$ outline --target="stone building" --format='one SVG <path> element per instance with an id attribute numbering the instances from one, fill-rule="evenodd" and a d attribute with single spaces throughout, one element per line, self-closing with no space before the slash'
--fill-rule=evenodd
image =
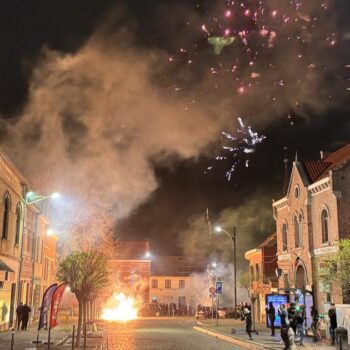
<path id="1" fill-rule="evenodd" d="M 294 160 L 287 192 L 284 197 L 273 203 L 273 215 L 276 221 L 278 265 L 281 270 L 282 274 L 279 280 L 279 287 L 286 289 L 297 288 L 312 295 L 314 304 L 318 307 L 319 311 L 323 312 L 325 302 L 343 303 L 343 299 L 340 291 L 333 289 L 324 282 L 323 275 L 330 272 L 325 270 L 326 263 L 338 250 L 338 240 L 350 237 L 350 143 L 334 152 L 329 154 L 321 153 L 321 159 L 312 161 L 302 161 Z"/>
<path id="2" fill-rule="evenodd" d="M 195 257 L 173 256 L 157 256 L 152 259 L 150 282 L 150 302 L 156 303 L 167 304 L 175 303 L 177 307 L 187 307 L 187 309 L 194 311 L 198 304 L 207 305 L 211 305 L 209 298 L 209 284 L 207 272 L 207 259 Z"/>
<path id="3" fill-rule="evenodd" d="M 25 205 L 25 197 L 30 187 L 30 182 L 10 160 L 5 154 L 0 152 L 0 233 L 1 237 L 0 248 L 0 329 L 5 329 L 13 324 L 15 317 L 15 310 L 20 300 L 32 306 L 34 316 L 39 306 L 37 301 L 41 299 L 44 287 L 55 279 L 56 251 L 54 237 L 46 237 L 46 231 L 47 219 L 42 213 L 38 205 Z M 45 277 L 42 276 L 45 268 L 49 269 Z M 50 263 L 46 263 L 45 257 L 49 257 Z"/>
<path id="4" fill-rule="evenodd" d="M 277 242 L 276 233 L 273 233 L 266 238 L 257 248 L 246 252 L 244 257 L 249 261 L 250 281 L 250 287 L 249 292 L 251 297 L 254 298 L 254 314 L 256 322 L 266 322 L 266 314 L 265 310 L 266 306 L 266 295 L 270 294 L 274 291 L 277 292 L 278 285 L 278 281 L 276 273 L 277 263 Z"/>

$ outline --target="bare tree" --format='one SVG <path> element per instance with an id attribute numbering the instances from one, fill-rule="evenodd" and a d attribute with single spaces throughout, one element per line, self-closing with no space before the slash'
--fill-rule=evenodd
<path id="1" fill-rule="evenodd" d="M 239 283 L 241 287 L 246 289 L 247 291 L 248 296 L 250 299 L 250 293 L 249 293 L 251 285 L 251 280 L 249 271 L 248 271 L 241 273 L 239 280 Z"/>
<path id="2" fill-rule="evenodd" d="M 79 309 L 78 323 L 76 345 L 78 348 L 80 344 L 80 339 L 82 324 L 86 330 L 87 303 L 93 301 L 100 292 L 102 292 L 109 283 L 109 274 L 107 266 L 107 260 L 102 254 L 95 251 L 89 251 L 87 252 L 74 252 L 68 256 L 60 263 L 57 275 L 58 280 L 70 286 L 72 292 L 75 294 L 78 301 Z M 87 334 L 84 331 L 84 340 Z"/>

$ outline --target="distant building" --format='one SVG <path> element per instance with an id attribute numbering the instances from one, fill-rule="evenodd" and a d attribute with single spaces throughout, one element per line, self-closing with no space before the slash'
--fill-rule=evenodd
<path id="1" fill-rule="evenodd" d="M 47 218 L 42 213 L 38 205 L 25 205 L 24 198 L 28 190 L 31 186 L 29 181 L 4 153 L 0 153 L 0 233 L 1 237 L 0 248 L 0 329 L 6 329 L 12 325 L 15 319 L 15 310 L 20 301 L 32 306 L 33 310 L 32 316 L 36 316 L 44 289 L 55 280 L 56 262 L 56 240 L 46 235 Z M 21 248 L 23 248 L 21 265 Z"/>
<path id="2" fill-rule="evenodd" d="M 279 287 L 287 291 L 296 288 L 310 293 L 313 297 L 313 301 L 320 312 L 324 312 L 324 302 L 343 303 L 342 292 L 335 289 L 325 283 L 323 276 L 329 273 L 325 268 L 327 263 L 338 250 L 338 240 L 350 237 L 350 143 L 340 149 L 328 155 L 321 151 L 321 160 L 305 161 L 294 160 L 287 191 L 284 197 L 273 203 L 273 214 L 276 221 L 277 239 L 278 266 L 281 270 L 282 275 L 279 280 Z"/>
<path id="3" fill-rule="evenodd" d="M 177 307 L 186 307 L 194 311 L 198 304 L 208 304 L 209 286 L 207 272 L 207 258 L 176 256 L 155 256 L 152 260 L 150 282 L 150 297 L 149 301 L 154 303 L 169 304 L 175 303 Z"/>
<path id="4" fill-rule="evenodd" d="M 151 262 L 149 244 L 147 241 L 118 241 L 117 246 L 117 251 L 115 257 L 116 258 L 108 259 L 108 265 L 111 273 L 112 287 L 111 292 L 123 292 L 131 295 L 137 298 L 139 302 L 146 303 L 149 299 L 149 282 L 151 267 Z"/>
<path id="5" fill-rule="evenodd" d="M 255 320 L 258 322 L 266 322 L 266 314 L 265 310 L 266 306 L 265 299 L 266 295 L 277 291 L 278 283 L 278 279 L 276 274 L 277 262 L 277 242 L 276 233 L 274 233 L 269 236 L 255 249 L 245 252 L 245 258 L 249 261 L 250 281 L 250 291 L 249 289 L 250 296 L 254 298 L 254 310 Z"/>

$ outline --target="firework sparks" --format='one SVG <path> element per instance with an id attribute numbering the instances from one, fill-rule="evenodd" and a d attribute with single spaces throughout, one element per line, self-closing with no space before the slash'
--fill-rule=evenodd
<path id="1" fill-rule="evenodd" d="M 251 126 L 246 126 L 241 117 L 237 118 L 239 125 L 238 129 L 233 132 L 222 131 L 221 134 L 224 140 L 224 145 L 222 146 L 223 154 L 218 155 L 215 159 L 217 161 L 230 161 L 231 163 L 230 167 L 226 172 L 226 177 L 228 181 L 230 181 L 233 173 L 236 169 L 241 163 L 246 167 L 249 167 L 249 162 L 250 160 L 246 158 L 251 154 L 255 152 L 256 146 L 261 143 L 266 139 L 267 136 L 261 135 L 257 132 L 252 130 Z M 212 165 L 207 168 L 207 172 L 213 169 Z"/>

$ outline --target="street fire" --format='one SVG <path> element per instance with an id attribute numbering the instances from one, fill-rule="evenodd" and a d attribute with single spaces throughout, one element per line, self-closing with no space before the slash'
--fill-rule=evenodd
<path id="1" fill-rule="evenodd" d="M 113 296 L 113 301 L 114 307 L 102 309 L 102 319 L 109 321 L 127 321 L 132 320 L 137 318 L 138 311 L 135 305 L 135 301 L 132 297 L 128 297 L 123 293 L 116 294 L 116 292 Z"/>

